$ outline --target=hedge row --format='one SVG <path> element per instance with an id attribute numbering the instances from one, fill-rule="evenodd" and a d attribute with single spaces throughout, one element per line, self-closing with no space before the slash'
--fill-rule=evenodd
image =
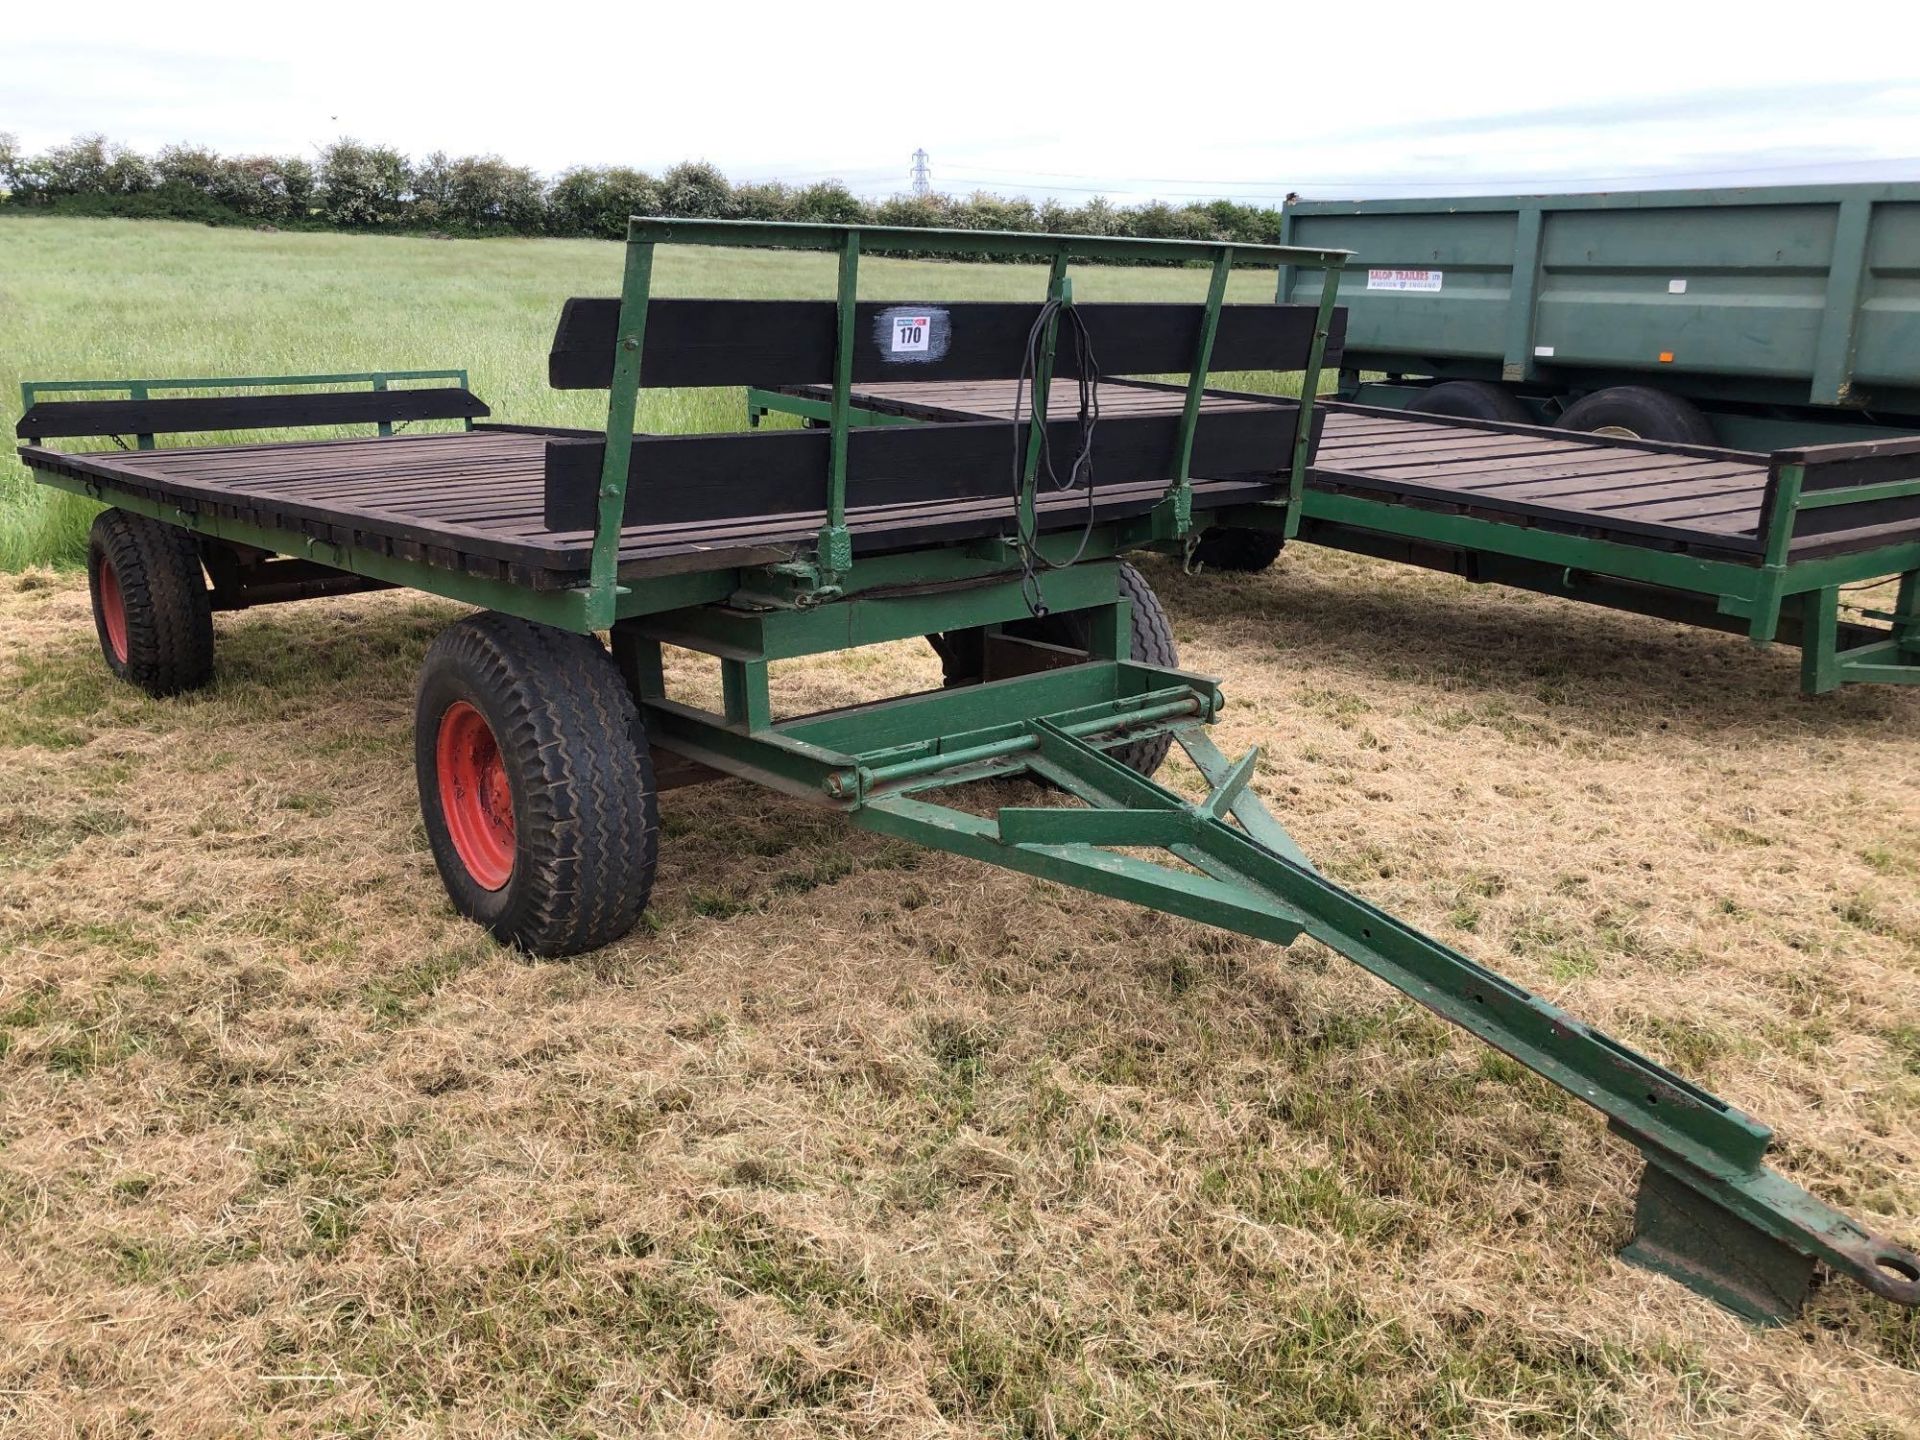
<path id="1" fill-rule="evenodd" d="M 574 167 L 552 180 L 491 155 L 450 158 L 438 151 L 417 164 L 393 149 L 342 139 L 322 149 L 317 162 L 289 156 L 224 156 L 200 147 L 172 145 L 149 157 L 93 134 L 37 154 L 24 153 L 11 135 L 0 134 L 0 185 L 4 208 L 328 229 L 621 238 L 629 215 L 887 224 L 1276 243 L 1281 212 L 1222 201 L 1173 207 L 1160 202 L 1120 208 L 1099 197 L 1077 207 L 977 192 L 969 197 L 899 195 L 876 203 L 858 198 L 837 180 L 803 186 L 774 183 L 732 184 L 714 165 L 684 162 L 657 176 L 626 167 Z"/>

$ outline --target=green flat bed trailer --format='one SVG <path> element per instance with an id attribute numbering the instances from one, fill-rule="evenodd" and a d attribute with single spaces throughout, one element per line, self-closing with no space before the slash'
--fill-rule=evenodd
<path id="1" fill-rule="evenodd" d="M 1283 217 L 1283 242 L 1353 250 L 1341 277 L 1340 302 L 1349 312 L 1348 346 L 1340 373 L 1342 398 L 1377 404 L 1763 451 L 1920 433 L 1920 183 L 1289 203 Z M 1287 270 L 1280 279 L 1280 299 L 1318 286 L 1317 276 Z"/>
<path id="2" fill-rule="evenodd" d="M 1255 570 L 1272 563 L 1287 537 L 1557 596 L 1748 636 L 1757 646 L 1783 641 L 1800 645 L 1802 691 L 1819 695 L 1849 683 L 1920 683 L 1920 437 L 1798 448 L 1769 455 L 1323 401 L 1324 430 L 1313 464 L 1283 499 L 1223 509 L 1194 549 L 1200 562 L 1222 569 Z M 1011 418 L 1015 387 L 1000 381 L 938 384 L 908 382 L 863 386 L 852 395 L 857 420 L 871 424 L 931 424 Z M 829 397 L 819 385 L 749 391 L 749 419 L 783 411 L 823 424 Z M 1109 384 L 1109 408 L 1124 403 L 1132 414 L 1164 413 L 1182 401 L 1179 387 L 1130 379 Z M 1892 580 L 1892 608 L 1850 608 L 1842 599 L 1848 588 Z M 1274 404 L 1271 396 L 1208 389 L 1202 408 L 1228 410 Z"/>
<path id="3" fill-rule="evenodd" d="M 1795 1314 L 1820 1263 L 1900 1305 L 1920 1305 L 1920 1255 L 1861 1227 L 1764 1164 L 1772 1132 L 1728 1104 L 1375 907 L 1318 873 L 1252 791 L 1256 754 L 1230 762 L 1206 736 L 1224 701 L 1215 681 L 1180 669 L 1153 593 L 1118 557 L 1133 547 L 1185 548 L 1222 509 L 1284 498 L 1314 445 L 1316 378 L 1334 320 L 1331 284 L 1316 307 L 1222 306 L 1232 265 L 1338 264 L 1342 254 L 1217 243 L 633 219 L 620 298 L 568 301 L 549 363 L 553 384 L 609 391 L 604 431 L 474 425 L 485 409 L 464 386 L 391 388 L 392 376 L 330 377 L 375 387 L 295 396 L 153 398 L 169 381 L 106 383 L 148 398 L 36 402 L 19 423 L 23 437 L 153 435 L 296 425 L 460 421 L 457 433 L 67 453 L 34 442 L 20 452 L 40 480 L 104 501 L 88 560 L 97 634 L 108 666 L 156 695 L 203 685 L 212 675 L 212 608 L 398 584 L 484 608 L 447 629 L 426 655 L 416 696 L 415 749 L 424 827 L 452 902 L 507 943 L 550 955 L 615 941 L 640 918 L 658 859 L 658 792 L 731 775 L 834 810 L 856 825 L 1279 944 L 1308 934 L 1599 1110 L 1646 1159 L 1628 1257 L 1758 1321 Z M 820 714 L 779 717 L 767 683 L 770 661 L 925 635 L 948 663 L 948 688 Z M 668 243 L 810 249 L 839 256 L 838 298 L 821 302 L 671 300 L 651 297 L 654 249 Z M 862 254 L 1027 254 L 1050 266 L 1044 303 L 878 306 L 855 299 Z M 696 437 L 634 434 L 641 386 L 829 384 L 827 428 Z M 961 380 L 1025 374 L 1033 385 L 1023 419 L 855 426 L 852 387 L 905 374 Z M 1070 263 L 1146 258 L 1208 267 L 1204 305 L 1076 306 Z M 1208 410 L 1202 399 L 1210 365 L 1302 371 L 1304 400 Z M 1102 363 L 1122 371 L 1191 371 L 1174 404 L 1150 413 L 1097 415 Z M 667 643 L 712 657 L 725 699 L 712 711 L 668 695 L 660 655 Z M 1182 796 L 1151 777 L 1176 742 L 1206 779 L 1204 796 Z M 1052 783 L 1063 803 L 1007 803 L 1005 790 L 963 788 L 1025 774 Z M 1054 376 L 1072 379 L 1079 403 L 1053 408 Z"/>

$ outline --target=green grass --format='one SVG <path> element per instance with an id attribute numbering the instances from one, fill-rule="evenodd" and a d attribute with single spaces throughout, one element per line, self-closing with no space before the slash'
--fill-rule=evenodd
<path id="1" fill-rule="evenodd" d="M 605 423 L 600 392 L 558 392 L 546 387 L 546 355 L 561 303 L 567 296 L 617 294 L 623 247 L 611 242 L 564 240 L 461 240 L 245 231 L 167 222 L 0 217 L 0 417 L 11 435 L 23 380 L 284 374 L 465 366 L 498 420 L 591 427 Z M 664 247 L 654 268 L 657 293 L 738 298 L 825 298 L 834 292 L 834 260 L 827 256 Z M 10 456 L 0 464 L 0 570 L 79 563 L 94 505 L 33 485 L 26 468 Z M 861 267 L 864 299 L 1021 299 L 1044 292 L 1040 267 L 873 259 Z M 732 430 L 746 423 L 742 390 L 658 391 L 645 395 L 640 425 L 653 432 Z M 1198 270 L 1090 268 L 1075 277 L 1081 299 L 1199 300 L 1207 278 Z M 1236 273 L 1229 297 L 1251 302 L 1271 296 L 1270 273 Z"/>

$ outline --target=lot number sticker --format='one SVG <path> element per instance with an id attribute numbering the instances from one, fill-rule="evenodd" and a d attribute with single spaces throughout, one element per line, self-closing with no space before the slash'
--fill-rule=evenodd
<path id="1" fill-rule="evenodd" d="M 873 317 L 870 335 L 875 350 L 883 364 L 911 367 L 937 364 L 948 354 L 952 341 L 952 320 L 949 311 L 940 306 L 914 303 L 888 307 Z"/>
<path id="2" fill-rule="evenodd" d="M 930 344 L 931 316 L 898 314 L 892 317 L 892 352 L 897 354 L 927 352 Z"/>
<path id="3" fill-rule="evenodd" d="M 1439 292 L 1443 287 L 1443 272 L 1435 270 L 1369 269 L 1366 289 L 1371 290 Z"/>

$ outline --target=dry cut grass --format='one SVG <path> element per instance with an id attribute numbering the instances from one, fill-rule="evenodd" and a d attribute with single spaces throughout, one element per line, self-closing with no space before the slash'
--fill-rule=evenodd
<path id="1" fill-rule="evenodd" d="M 40 572 L 0 580 L 0 1430 L 9 1436 L 456 1435 L 1899 1435 L 1920 1433 L 1920 1327 L 1845 1286 L 1823 1290 L 1804 1323 L 1759 1332 L 1612 1256 L 1628 1227 L 1634 1158 L 1583 1110 L 1320 949 L 1277 950 L 891 842 L 735 782 L 667 796 L 664 866 L 648 929 L 582 962 L 531 964 L 452 916 L 423 847 L 409 768 L 410 677 L 451 606 L 391 594 L 222 617 L 219 684 L 202 697 L 153 703 L 107 681 L 74 579 Z M 1795 697 L 1793 660 L 1723 639 L 1310 550 L 1260 578 L 1192 577 L 1152 565 L 1189 663 L 1231 682 L 1222 745 L 1267 747 L 1259 787 L 1334 875 L 1774 1122 L 1786 1171 L 1868 1220 L 1920 1241 L 1920 695 L 1864 690 L 1813 704 Z M 931 657 L 905 644 L 785 668 L 796 709 L 931 683 Z"/>

